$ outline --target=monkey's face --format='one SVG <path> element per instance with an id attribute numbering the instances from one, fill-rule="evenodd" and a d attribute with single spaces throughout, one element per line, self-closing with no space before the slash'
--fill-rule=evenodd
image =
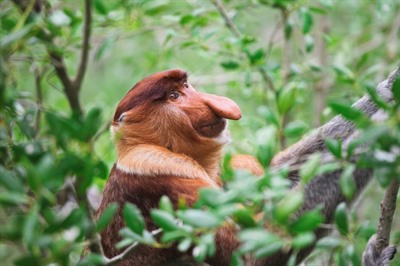
<path id="1" fill-rule="evenodd" d="M 227 98 L 199 92 L 194 89 L 191 85 L 184 81 L 182 85 L 169 93 L 168 98 L 168 105 L 172 105 L 174 107 L 171 107 L 179 110 L 183 113 L 182 116 L 186 116 L 189 120 L 191 125 L 198 135 L 208 138 L 216 138 L 226 129 L 226 119 L 232 119 L 236 120 L 240 119 L 241 115 L 239 107 L 231 100 Z M 187 121 L 181 120 L 184 124 Z"/>
<path id="2" fill-rule="evenodd" d="M 196 91 L 187 81 L 187 73 L 180 70 L 170 70 L 157 73 L 146 78 L 135 85 L 122 100 L 118 106 L 114 116 L 113 131 L 117 133 L 119 140 L 128 146 L 138 144 L 152 144 L 168 148 L 175 152 L 191 154 L 214 143 L 222 144 L 226 123 L 226 119 L 240 120 L 241 112 L 236 103 L 227 98 Z"/>

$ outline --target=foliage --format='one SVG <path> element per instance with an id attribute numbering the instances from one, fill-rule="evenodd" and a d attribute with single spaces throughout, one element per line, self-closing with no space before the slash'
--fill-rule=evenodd
<path id="1" fill-rule="evenodd" d="M 319 155 L 310 158 L 300 171 L 302 188 L 318 173 L 344 168 L 339 181 L 341 190 L 347 199 L 354 198 L 355 186 L 352 176 L 355 167 L 373 167 L 378 185 L 385 188 L 393 178 L 399 178 L 400 114 L 400 80 L 395 81 L 393 87 L 395 102 L 387 103 L 376 94 L 375 87 L 399 62 L 399 3 L 390 0 L 372 1 L 304 1 L 300 0 L 192 1 L 143 0 L 91 1 L 92 33 L 88 71 L 81 87 L 70 88 L 60 73 L 60 62 L 65 63 L 67 73 L 79 74 L 85 34 L 85 9 L 81 1 L 46 0 L 40 11 L 34 1 L 5 1 L 0 4 L 0 204 L 0 259 L 7 264 L 24 265 L 77 264 L 86 239 L 96 239 L 96 232 L 103 230 L 117 209 L 116 205 L 110 206 L 95 224 L 91 215 L 91 205 L 85 194 L 89 189 L 102 188 L 115 157 L 106 130 L 115 105 L 131 85 L 146 75 L 167 68 L 179 67 L 193 72 L 192 83 L 200 89 L 226 95 L 238 102 L 244 114 L 243 120 L 230 124 L 234 142 L 228 153 L 254 153 L 267 171 L 261 179 L 229 168 L 229 155 L 224 159 L 222 177 L 226 183 L 223 191 L 208 189 L 200 191 L 200 201 L 191 209 L 183 203 L 174 211 L 168 198 L 162 198 L 159 209 L 151 211 L 151 217 L 162 230 L 160 241 L 144 228 L 144 219 L 134 205 L 126 205 L 122 211 L 128 226 L 120 232 L 124 238 L 118 247 L 124 247 L 138 243 L 163 247 L 176 241 L 179 250 L 186 251 L 194 245 L 193 255 L 197 262 L 215 254 L 214 240 L 216 229 L 223 224 L 241 227 L 238 237 L 242 244 L 232 258 L 232 265 L 242 265 L 241 255 L 251 253 L 258 257 L 267 256 L 284 247 L 296 250 L 289 264 L 294 264 L 296 252 L 314 242 L 314 230 L 324 222 L 319 208 L 296 216 L 303 201 L 302 189 L 289 193 L 288 169 L 273 171 L 268 167 L 273 155 L 337 113 L 356 124 L 361 136 L 347 145 L 330 138 L 325 143 L 334 160 L 324 165 Z M 308 261 L 315 264 L 360 265 L 361 254 L 369 237 L 376 231 L 378 209 L 381 193 L 374 190 L 364 196 L 357 209 L 350 209 L 344 203 L 338 206 L 334 216 L 335 225 L 339 233 L 320 240 Z M 365 93 L 369 94 L 376 104 L 388 113 L 388 120 L 374 122 L 349 105 Z M 400 244 L 400 222 L 397 216 L 392 231 L 392 243 Z M 91 253 L 82 264 L 105 264 L 103 258 Z M 353 154 L 367 146 L 359 161 L 351 160 Z M 69 90 L 73 88 L 78 98 L 74 105 Z"/>

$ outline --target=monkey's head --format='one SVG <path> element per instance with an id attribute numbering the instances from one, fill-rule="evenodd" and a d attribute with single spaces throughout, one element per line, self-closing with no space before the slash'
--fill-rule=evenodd
<path id="1" fill-rule="evenodd" d="M 215 149 L 221 146 L 230 139 L 226 130 L 226 119 L 238 120 L 242 117 L 238 104 L 227 98 L 196 91 L 187 81 L 187 73 L 181 70 L 175 69 L 157 73 L 147 77 L 135 85 L 126 95 L 117 106 L 112 125 L 112 131 L 115 135 L 118 149 L 126 149 L 134 145 L 143 144 L 149 144 L 164 147 L 174 152 L 181 153 L 194 157 L 196 153 L 207 153 L 209 149 Z"/>

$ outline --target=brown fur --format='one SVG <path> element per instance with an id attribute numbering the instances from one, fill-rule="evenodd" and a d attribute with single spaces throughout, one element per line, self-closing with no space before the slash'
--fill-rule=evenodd
<path id="1" fill-rule="evenodd" d="M 101 233 L 102 244 L 106 257 L 113 257 L 122 252 L 114 247 L 121 239 L 118 235 L 119 230 L 125 226 L 122 215 L 122 206 L 127 202 L 135 204 L 141 211 L 146 221 L 146 228 L 153 231 L 156 227 L 149 217 L 149 210 L 157 207 L 161 197 L 166 194 L 176 206 L 179 199 L 184 199 L 190 207 L 197 199 L 197 193 L 200 188 L 207 187 L 218 188 L 221 184 L 219 177 L 219 163 L 223 146 L 229 139 L 225 128 L 226 124 L 225 119 L 239 119 L 241 114 L 238 106 L 232 101 L 226 98 L 197 92 L 187 82 L 187 74 L 180 70 L 169 70 L 152 75 L 137 83 L 120 102 L 116 110 L 111 128 L 116 142 L 118 160 L 111 172 L 103 193 L 103 199 L 96 214 L 97 218 L 110 203 L 115 202 L 119 204 L 120 208 L 110 225 Z M 182 255 L 175 248 L 161 249 L 141 246 L 133 252 L 129 258 L 117 265 L 165 265 L 172 264 Z M 225 227 L 217 232 L 216 238 L 218 255 L 208 261 L 213 265 L 228 265 L 233 251 L 238 246 L 233 228 Z M 168 98 L 173 91 L 181 94 L 177 99 Z"/>

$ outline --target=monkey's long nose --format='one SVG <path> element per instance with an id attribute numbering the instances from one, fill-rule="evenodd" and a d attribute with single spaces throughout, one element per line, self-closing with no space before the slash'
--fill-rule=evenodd
<path id="1" fill-rule="evenodd" d="M 238 105 L 232 100 L 228 98 L 204 93 L 199 93 L 201 98 L 207 106 L 209 106 L 211 110 L 212 110 L 218 115 L 222 117 L 227 119 L 238 120 L 241 118 L 241 111 Z"/>

